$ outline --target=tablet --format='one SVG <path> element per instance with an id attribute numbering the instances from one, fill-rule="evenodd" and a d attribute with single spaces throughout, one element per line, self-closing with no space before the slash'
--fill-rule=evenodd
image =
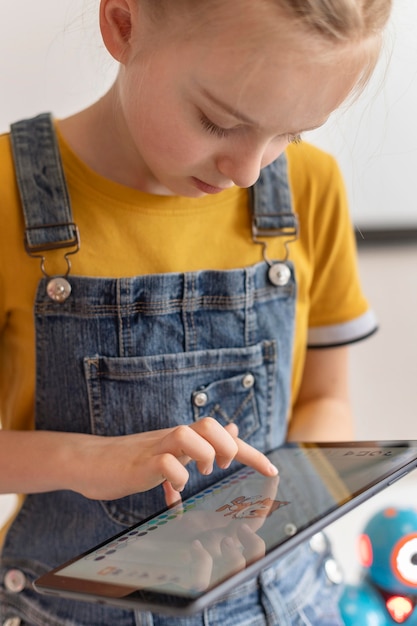
<path id="1" fill-rule="evenodd" d="M 417 441 L 366 442 L 286 444 L 267 455 L 280 471 L 277 478 L 266 478 L 250 468 L 244 467 L 191 497 L 126 530 L 39 578 L 34 585 L 39 592 L 140 610 L 176 615 L 187 615 L 200 611 L 264 568 L 336 519 L 417 467 Z"/>

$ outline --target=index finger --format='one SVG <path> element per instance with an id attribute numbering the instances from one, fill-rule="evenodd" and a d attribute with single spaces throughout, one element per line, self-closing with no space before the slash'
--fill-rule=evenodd
<path id="1" fill-rule="evenodd" d="M 235 458 L 238 461 L 243 464 L 251 467 L 265 476 L 272 477 L 277 476 L 279 472 L 276 466 L 273 465 L 266 455 L 239 438 L 234 439 L 238 447 L 238 451 Z"/>

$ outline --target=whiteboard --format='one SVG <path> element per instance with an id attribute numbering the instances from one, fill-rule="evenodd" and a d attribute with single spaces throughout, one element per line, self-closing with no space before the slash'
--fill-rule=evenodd
<path id="1" fill-rule="evenodd" d="M 417 175 L 417 0 L 394 0 L 394 10 L 381 60 L 369 85 L 358 101 L 333 116 L 322 129 L 306 134 L 304 138 L 332 153 L 338 160 L 345 178 L 353 220 L 359 229 L 400 228 L 417 229 L 417 203 L 414 185 Z M 106 91 L 115 75 L 117 67 L 103 47 L 98 28 L 98 0 L 22 0 L 18 2 L 0 1 L 0 132 L 6 131 L 12 121 L 50 110 L 59 118 L 83 108 Z"/>

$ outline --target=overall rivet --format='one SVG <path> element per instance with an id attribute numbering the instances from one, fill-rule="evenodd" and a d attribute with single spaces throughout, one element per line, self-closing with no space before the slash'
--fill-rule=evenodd
<path id="1" fill-rule="evenodd" d="M 247 389 L 253 387 L 255 380 L 254 376 L 250 373 L 248 373 L 243 377 L 242 382 L 243 387 Z"/>
<path id="2" fill-rule="evenodd" d="M 194 400 L 194 405 L 198 407 L 203 407 L 207 404 L 208 400 L 208 395 L 204 392 L 199 392 L 194 395 L 193 402 Z"/>

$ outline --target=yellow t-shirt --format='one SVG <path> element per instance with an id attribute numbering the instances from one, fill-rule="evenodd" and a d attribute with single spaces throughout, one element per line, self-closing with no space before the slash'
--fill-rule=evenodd
<path id="1" fill-rule="evenodd" d="M 63 162 L 72 204 L 74 220 L 80 229 L 81 249 L 71 258 L 73 275 L 116 277 L 155 273 L 192 271 L 204 269 L 229 269 L 246 266 L 262 261 L 262 246 L 253 243 L 247 191 L 235 187 L 220 194 L 197 199 L 151 195 L 128 188 L 103 178 L 84 165 L 59 136 Z M 292 402 L 296 400 L 301 379 L 307 345 L 332 345 L 350 342 L 373 331 L 374 323 L 360 288 L 356 267 L 355 246 L 341 177 L 334 158 L 306 143 L 287 149 L 293 203 L 300 222 L 300 238 L 289 246 L 290 258 L 295 265 L 298 289 L 292 383 Z M 35 363 L 33 309 L 34 294 L 41 274 L 39 259 L 29 257 L 23 246 L 23 218 L 18 197 L 8 135 L 0 138 L 0 417 L 2 428 L 27 429 L 32 427 L 35 387 Z M 65 271 L 62 251 L 48 253 L 46 264 L 48 275 Z M 284 252 L 282 239 L 270 239 L 268 243 L 269 258 L 282 258 Z"/>

